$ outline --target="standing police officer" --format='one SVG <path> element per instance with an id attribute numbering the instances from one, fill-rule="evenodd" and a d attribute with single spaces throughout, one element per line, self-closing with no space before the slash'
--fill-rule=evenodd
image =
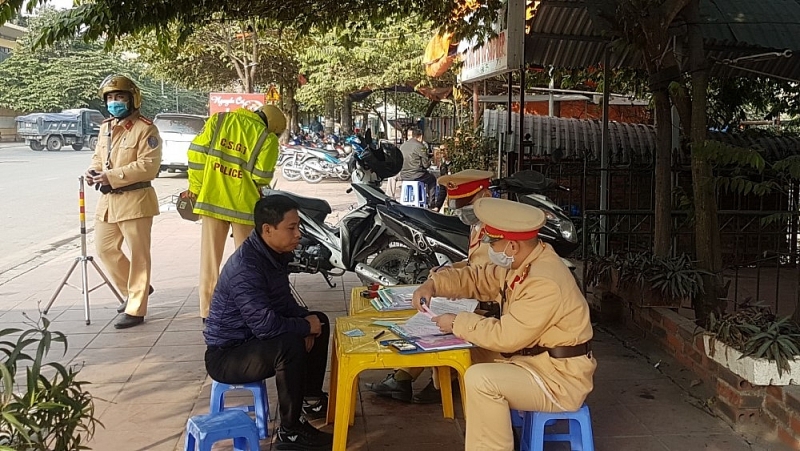
<path id="1" fill-rule="evenodd" d="M 195 138 L 189 148 L 189 195 L 196 198 L 194 213 L 202 216 L 201 265 L 199 281 L 200 315 L 204 320 L 208 317 L 213 293 L 217 283 L 226 238 L 232 228 L 235 247 L 238 248 L 254 229 L 253 209 L 260 196 L 260 188 L 270 185 L 279 153 L 278 137 L 286 129 L 286 118 L 276 106 L 267 105 L 254 112 L 244 107 L 232 112 L 216 113 L 208 119 L 202 133 Z"/>
<path id="2" fill-rule="evenodd" d="M 142 116 L 139 111 L 142 100 L 140 90 L 132 80 L 120 75 L 111 75 L 102 82 L 99 89 L 99 94 L 112 117 L 103 122 L 100 129 L 99 140 L 86 175 L 88 185 L 95 185 L 102 194 L 98 200 L 95 225 L 95 242 L 98 255 L 120 293 L 127 297 L 122 318 L 115 324 L 115 328 L 122 329 L 135 326 L 144 322 L 150 290 L 151 256 L 150 252 L 153 217 L 159 214 L 158 200 L 151 182 L 158 174 L 161 161 L 161 140 L 157 129 L 150 120 Z M 130 260 L 122 251 L 123 240 L 130 251 Z"/>

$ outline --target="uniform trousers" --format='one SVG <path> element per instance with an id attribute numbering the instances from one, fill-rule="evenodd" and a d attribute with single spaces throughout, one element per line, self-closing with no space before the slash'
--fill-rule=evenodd
<path id="1" fill-rule="evenodd" d="M 146 316 L 147 310 L 151 271 L 151 233 L 153 217 L 145 217 L 110 223 L 96 218 L 95 225 L 95 243 L 97 254 L 108 272 L 111 279 L 122 296 L 128 298 L 127 308 L 124 313 L 134 316 Z M 126 256 L 122 249 L 123 240 L 129 249 L 130 259 Z"/>
<path id="2" fill-rule="evenodd" d="M 230 384 L 239 384 L 260 381 L 275 375 L 278 395 L 281 424 L 284 428 L 291 429 L 296 426 L 302 412 L 303 397 L 318 397 L 323 395 L 322 387 L 327 366 L 328 347 L 330 335 L 330 323 L 326 315 L 320 312 L 309 312 L 318 317 L 323 325 L 321 335 L 315 338 L 311 351 L 306 351 L 304 338 L 296 335 L 283 334 L 271 339 L 262 340 L 255 338 L 238 345 L 222 348 L 209 346 L 204 357 L 209 377 L 219 382 Z"/>
<path id="3" fill-rule="evenodd" d="M 533 411 L 554 411 L 559 410 L 548 398 L 529 370 L 511 363 L 479 363 L 483 362 L 493 362 L 495 358 L 502 358 L 499 354 L 479 348 L 472 348 L 473 365 L 469 367 L 465 375 L 466 407 L 466 438 L 465 447 L 466 451 L 510 451 L 514 449 L 514 442 L 511 421 L 510 410 Z"/>
<path id="4" fill-rule="evenodd" d="M 222 220 L 208 216 L 202 215 L 201 249 L 199 285 L 200 315 L 203 319 L 208 317 L 213 294 L 219 277 L 219 273 L 226 241 L 229 233 L 232 229 L 235 247 L 238 248 L 254 229 L 254 225 L 248 225 Z"/>

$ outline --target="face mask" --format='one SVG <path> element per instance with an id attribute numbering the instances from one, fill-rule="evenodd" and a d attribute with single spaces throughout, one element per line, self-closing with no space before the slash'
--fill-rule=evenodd
<path id="1" fill-rule="evenodd" d="M 472 226 L 480 222 L 480 221 L 474 212 L 474 207 L 471 205 L 469 205 L 457 210 L 457 215 L 464 224 Z"/>
<path id="2" fill-rule="evenodd" d="M 509 256 L 505 254 L 505 250 L 508 248 L 509 242 L 502 252 L 496 252 L 490 245 L 488 249 L 488 254 L 490 261 L 494 264 L 503 268 L 510 268 L 514 261 L 514 256 Z"/>
<path id="3" fill-rule="evenodd" d="M 117 118 L 121 118 L 127 116 L 128 112 L 128 107 L 126 102 L 116 101 L 108 101 L 107 104 L 107 109 L 111 115 Z"/>

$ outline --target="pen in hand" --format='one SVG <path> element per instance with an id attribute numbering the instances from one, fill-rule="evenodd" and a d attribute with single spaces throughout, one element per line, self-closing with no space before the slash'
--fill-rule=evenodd
<path id="1" fill-rule="evenodd" d="M 424 314 L 433 319 L 435 315 L 433 313 L 427 306 L 425 302 L 425 298 L 421 298 L 420 302 L 420 306 L 423 311 Z"/>
<path id="2" fill-rule="evenodd" d="M 385 330 L 382 330 L 373 337 L 373 340 L 376 340 L 382 337 L 386 332 Z"/>

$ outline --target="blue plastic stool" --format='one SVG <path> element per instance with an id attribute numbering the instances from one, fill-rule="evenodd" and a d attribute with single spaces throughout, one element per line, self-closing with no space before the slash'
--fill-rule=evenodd
<path id="1" fill-rule="evenodd" d="M 572 412 L 522 412 L 512 411 L 512 425 L 516 414 L 523 413 L 522 425 L 523 431 L 520 451 L 543 451 L 545 442 L 569 442 L 571 451 L 594 451 L 593 435 L 589 408 L 584 404 L 578 411 Z M 545 427 L 553 425 L 558 420 L 567 420 L 569 424 L 569 434 L 545 434 Z"/>
<path id="2" fill-rule="evenodd" d="M 265 381 L 242 384 L 226 384 L 215 381 L 212 382 L 210 401 L 210 413 L 212 414 L 230 410 L 238 410 L 248 412 L 255 412 L 256 416 L 256 423 L 259 438 L 264 439 L 268 437 L 269 407 L 266 385 Z M 254 399 L 254 405 L 225 407 L 224 397 L 226 392 L 232 390 L 248 390 L 252 392 Z"/>
<path id="3" fill-rule="evenodd" d="M 425 185 L 423 182 L 415 181 L 403 181 L 401 188 L 401 197 L 399 203 L 403 205 L 426 208 L 427 204 L 427 195 Z"/>
<path id="4" fill-rule="evenodd" d="M 230 410 L 218 413 L 191 417 L 187 422 L 186 431 L 185 451 L 196 451 L 199 447 L 199 451 L 211 451 L 213 444 L 219 441 L 233 438 L 235 451 L 256 451 L 260 450 L 257 427 L 250 417 L 243 411 Z"/>

